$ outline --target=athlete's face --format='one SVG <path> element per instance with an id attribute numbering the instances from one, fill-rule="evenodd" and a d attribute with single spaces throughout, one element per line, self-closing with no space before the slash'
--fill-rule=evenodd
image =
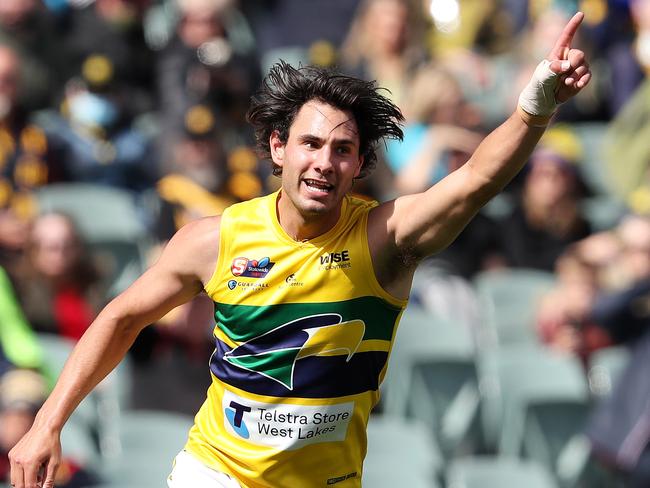
<path id="1" fill-rule="evenodd" d="M 282 196 L 288 198 L 294 208 L 305 218 L 323 216 L 334 214 L 337 219 L 341 202 L 346 192 L 350 190 L 354 178 L 359 175 L 362 163 L 359 151 L 359 137 L 357 125 L 353 116 L 350 112 L 340 110 L 322 102 L 310 101 L 301 108 L 290 128 L 287 142 L 283 144 L 275 132 L 270 138 L 273 161 L 282 168 Z"/>

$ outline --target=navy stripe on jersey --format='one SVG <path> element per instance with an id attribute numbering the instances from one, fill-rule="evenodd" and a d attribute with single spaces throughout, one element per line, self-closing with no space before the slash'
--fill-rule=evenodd
<path id="1" fill-rule="evenodd" d="M 210 361 L 211 372 L 220 380 L 225 383 L 254 394 L 281 397 L 310 398 L 333 398 L 357 394 L 378 389 L 379 376 L 388 358 L 388 353 L 384 351 L 357 352 L 351 357 L 344 355 L 322 356 L 313 356 L 295 359 L 295 354 L 289 353 L 272 358 L 263 368 L 249 367 L 244 363 L 233 363 L 226 359 L 232 349 L 223 342 L 217 339 L 216 348 Z M 291 382 L 282 381 L 268 371 L 274 368 L 291 367 Z"/>

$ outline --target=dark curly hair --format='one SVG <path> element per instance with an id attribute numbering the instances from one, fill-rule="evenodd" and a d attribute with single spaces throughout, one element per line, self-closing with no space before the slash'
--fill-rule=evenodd
<path id="1" fill-rule="evenodd" d="M 359 131 L 360 155 L 364 157 L 360 177 L 366 176 L 375 165 L 377 159 L 376 150 L 379 141 L 389 138 L 402 140 L 403 132 L 400 126 L 404 119 L 400 109 L 386 97 L 380 94 L 375 82 L 370 82 L 343 75 L 329 69 L 310 66 L 295 68 L 283 61 L 274 65 L 263 81 L 261 89 L 252 97 L 247 119 L 254 128 L 258 154 L 265 159 L 271 159 L 269 142 L 271 134 L 277 130 L 281 141 L 286 144 L 289 134 L 289 130 L 298 112 L 305 103 L 315 100 L 329 104 L 339 109 L 352 112 Z M 281 175 L 281 168 L 274 165 L 274 174 Z"/>

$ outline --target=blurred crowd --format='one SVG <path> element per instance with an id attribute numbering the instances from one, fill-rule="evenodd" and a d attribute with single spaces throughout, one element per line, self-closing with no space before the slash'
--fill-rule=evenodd
<path id="1" fill-rule="evenodd" d="M 45 210 L 41 197 L 48 188 L 62 188 L 71 196 L 80 185 L 99 185 L 120 191 L 134 203 L 135 216 L 147 235 L 143 267 L 179 227 L 194 219 L 222 212 L 228 205 L 276 190 L 279 184 L 268 161 L 260 160 L 253 150 L 253 135 L 244 118 L 250 98 L 267 70 L 277 60 L 330 67 L 377 82 L 400 107 L 406 118 L 404 142 L 389 141 L 373 174 L 355 185 L 354 192 L 381 200 L 426 189 L 466 161 L 485 135 L 513 112 L 519 92 L 570 16 L 578 9 L 586 13 L 576 44 L 587 53 L 593 73 L 592 83 L 578 96 L 562 106 L 524 171 L 474 219 L 451 247 L 423 265 L 438 272 L 418 281 L 412 296 L 435 308 L 432 290 L 445 296 L 460 282 L 469 290 L 473 277 L 490 269 L 532 268 L 555 275 L 556 286 L 541 300 L 534 327 L 542 344 L 587 362 L 592 351 L 614 344 L 633 343 L 646 335 L 650 313 L 650 213 L 650 0 L 181 0 L 1 0 L 0 9 L 0 322 L 0 451 L 7 452 L 52 384 L 36 338 L 43 333 L 77 340 L 104 304 L 116 294 L 115 273 L 99 255 L 72 212 Z M 171 351 L 201 368 L 211 349 L 212 308 L 203 296 L 166 316 L 137 341 L 132 355 L 148 371 Z M 190 413 L 203 398 L 207 377 L 194 387 Z M 93 208 L 87 197 L 75 205 Z"/>

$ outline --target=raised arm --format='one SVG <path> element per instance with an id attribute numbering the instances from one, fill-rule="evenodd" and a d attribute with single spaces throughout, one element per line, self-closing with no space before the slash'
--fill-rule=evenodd
<path id="1" fill-rule="evenodd" d="M 578 93 L 589 81 L 591 75 L 582 50 L 571 49 L 571 43 L 584 15 L 578 12 L 568 23 L 548 56 L 537 68 L 530 83 L 521 94 L 517 111 L 484 139 L 466 164 L 423 193 L 401 197 L 374 210 L 370 217 L 368 229 L 375 268 L 381 283 L 390 289 L 396 280 L 400 282 L 394 292 L 403 296 L 405 282 L 389 270 L 395 269 L 394 258 L 401 257 L 409 269 L 422 258 L 438 251 L 450 244 L 484 204 L 503 189 L 524 165 L 541 136 L 557 105 Z"/>
<path id="2" fill-rule="evenodd" d="M 37 477 L 44 487 L 53 487 L 55 473 L 61 458 L 60 433 L 66 421 L 81 401 L 123 358 L 140 331 L 149 324 L 157 320 L 174 307 L 186 302 L 201 291 L 204 283 L 208 281 L 216 264 L 219 241 L 219 218 L 213 217 L 188 224 L 175 235 L 166 247 L 159 260 L 125 291 L 106 306 L 79 341 L 70 356 L 53 391 L 38 413 L 31 429 L 11 451 L 9 455 L 11 466 L 11 485 L 17 488 L 37 486 Z"/>

